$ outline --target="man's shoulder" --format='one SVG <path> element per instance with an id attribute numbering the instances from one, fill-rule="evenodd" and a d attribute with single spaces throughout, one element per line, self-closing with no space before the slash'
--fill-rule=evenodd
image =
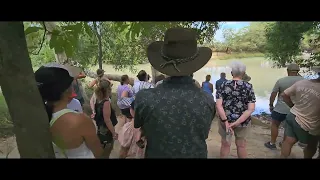
<path id="1" fill-rule="evenodd" d="M 301 80 L 302 82 L 307 79 L 302 78 L 304 77 L 298 76 L 289 76 L 281 78 L 278 80 L 279 85 L 283 85 L 287 86 L 288 85 L 290 86 L 298 82 L 300 83 Z"/>
<path id="2" fill-rule="evenodd" d="M 135 98 L 136 100 L 140 98 L 144 97 L 144 98 L 154 94 L 156 89 L 158 89 L 157 86 L 156 88 L 152 88 L 144 89 L 138 90 L 140 91 L 136 94 L 136 98 Z"/>
<path id="3" fill-rule="evenodd" d="M 223 82 L 223 80 L 221 79 L 219 79 L 215 82 L 218 83 Z"/>

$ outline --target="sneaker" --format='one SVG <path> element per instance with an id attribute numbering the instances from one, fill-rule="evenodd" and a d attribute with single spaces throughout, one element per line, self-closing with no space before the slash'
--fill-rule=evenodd
<path id="1" fill-rule="evenodd" d="M 272 143 L 268 142 L 264 144 L 264 146 L 272 150 L 277 149 L 275 144 L 270 144 Z"/>

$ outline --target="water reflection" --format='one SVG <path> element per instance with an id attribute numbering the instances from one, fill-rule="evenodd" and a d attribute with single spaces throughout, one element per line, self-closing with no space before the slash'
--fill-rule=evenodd
<path id="1" fill-rule="evenodd" d="M 204 73 L 211 74 L 211 78 L 212 77 L 210 82 L 215 85 L 216 82 L 219 78 L 220 80 L 220 74 L 221 72 L 225 72 L 227 74 L 231 74 L 231 68 L 228 66 L 221 66 L 217 67 L 206 67 L 202 69 Z M 255 110 L 253 114 L 260 114 L 263 112 L 270 114 L 269 109 L 269 100 L 268 95 L 269 97 L 269 93 L 268 91 L 264 91 L 265 97 L 256 95 L 256 106 Z M 261 68 L 270 67 L 269 64 L 261 63 Z M 214 95 L 216 94 L 216 90 L 214 90 Z M 214 97 L 215 99 L 215 96 Z"/>

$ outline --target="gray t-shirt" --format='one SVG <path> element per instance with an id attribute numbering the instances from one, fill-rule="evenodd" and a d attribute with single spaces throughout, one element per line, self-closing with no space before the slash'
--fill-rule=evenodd
<path id="1" fill-rule="evenodd" d="M 299 76 L 288 76 L 282 78 L 277 81 L 272 91 L 273 92 L 278 92 L 278 97 L 277 102 L 274 108 L 274 112 L 275 111 L 282 114 L 288 114 L 290 110 L 290 109 L 283 100 L 281 96 L 279 95 L 285 90 L 290 87 L 296 82 L 304 79 L 303 77 Z"/>

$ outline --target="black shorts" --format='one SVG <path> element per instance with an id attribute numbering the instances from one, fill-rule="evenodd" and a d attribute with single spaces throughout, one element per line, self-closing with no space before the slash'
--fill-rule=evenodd
<path id="1" fill-rule="evenodd" d="M 113 139 L 112 133 L 106 128 L 108 127 L 100 126 L 101 127 L 97 126 L 98 132 L 97 130 L 97 134 L 101 144 L 104 146 L 107 144 L 109 144 L 113 143 L 114 140 Z"/>
<path id="2" fill-rule="evenodd" d="M 285 120 L 287 115 L 288 114 L 277 113 L 279 112 L 273 111 L 272 110 L 271 116 L 272 120 L 273 120 L 281 122 Z"/>
<path id="3" fill-rule="evenodd" d="M 134 118 L 131 116 L 130 109 L 131 108 L 127 108 L 125 109 L 121 109 L 121 113 L 128 118 Z"/>

